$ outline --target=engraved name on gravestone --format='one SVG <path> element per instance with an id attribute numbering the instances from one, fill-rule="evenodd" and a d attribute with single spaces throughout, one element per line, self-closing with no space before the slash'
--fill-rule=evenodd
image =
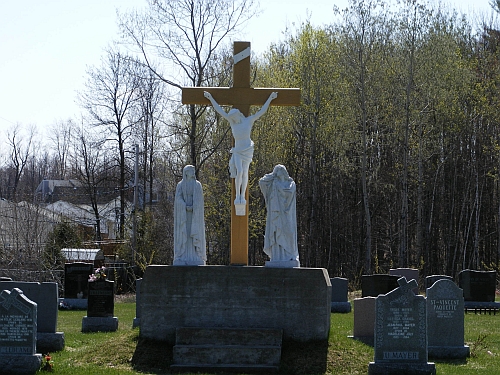
<path id="1" fill-rule="evenodd" d="M 469 347 L 464 345 L 464 304 L 463 291 L 451 280 L 442 279 L 435 282 L 426 292 L 427 300 L 428 352 L 429 356 L 435 358 L 465 358 L 470 354 Z"/>
<path id="2" fill-rule="evenodd" d="M 114 313 L 114 282 L 107 280 L 101 281 L 94 281 L 88 283 L 88 303 L 87 316 L 92 317 L 113 317 Z"/>
<path id="3" fill-rule="evenodd" d="M 69 263 L 65 264 L 64 288 L 64 298 L 75 299 L 79 297 L 79 295 L 86 299 L 87 295 L 88 283 L 89 275 L 93 273 L 95 267 L 90 263 L 77 262 L 75 263 Z"/>
<path id="4" fill-rule="evenodd" d="M 37 305 L 27 298 L 20 289 L 15 288 L 11 291 L 3 290 L 0 295 L 0 354 L 22 354 L 31 355 L 35 353 L 36 347 L 36 313 Z"/>
<path id="5" fill-rule="evenodd" d="M 426 307 L 425 297 L 416 295 L 411 290 L 418 286 L 415 280 L 408 281 L 403 277 L 398 280 L 399 287 L 385 295 L 378 296 L 376 303 L 375 342 L 375 351 L 374 362 L 370 363 L 369 370 L 369 375 L 382 374 L 400 374 L 406 372 L 422 374 L 435 374 L 435 365 L 428 363 Z"/>

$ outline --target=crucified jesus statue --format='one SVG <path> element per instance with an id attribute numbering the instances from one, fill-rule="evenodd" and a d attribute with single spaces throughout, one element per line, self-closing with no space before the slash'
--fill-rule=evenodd
<path id="1" fill-rule="evenodd" d="M 254 147 L 254 142 L 250 139 L 251 132 L 254 122 L 262 116 L 267 110 L 272 100 L 277 99 L 277 92 L 272 92 L 268 99 L 258 112 L 253 115 L 246 117 L 237 109 L 233 108 L 227 114 L 214 99 L 210 93 L 205 90 L 204 96 L 209 99 L 215 110 L 230 123 L 231 128 L 234 139 L 234 146 L 231 150 L 231 158 L 229 164 L 231 178 L 235 178 L 235 192 L 236 190 L 234 205 L 242 205 L 246 204 L 245 195 L 248 183 L 248 170 L 253 157 Z"/>

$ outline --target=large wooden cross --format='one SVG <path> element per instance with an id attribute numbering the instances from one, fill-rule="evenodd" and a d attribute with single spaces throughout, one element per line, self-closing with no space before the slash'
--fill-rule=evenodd
<path id="1" fill-rule="evenodd" d="M 187 104 L 210 105 L 210 101 L 204 96 L 204 91 L 210 92 L 215 100 L 221 105 L 230 105 L 239 110 L 245 116 L 249 116 L 250 105 L 258 105 L 262 106 L 266 101 L 272 92 L 278 92 L 277 98 L 272 101 L 270 105 L 292 106 L 296 106 L 300 104 L 300 89 L 291 88 L 250 88 L 250 42 L 234 42 L 233 51 L 234 54 L 233 59 L 234 63 L 233 68 L 233 87 L 186 87 L 182 88 L 182 103 Z M 231 244 L 230 261 L 231 265 L 248 265 L 248 188 L 245 194 L 246 206 L 245 215 L 236 215 L 235 207 L 233 203 L 235 198 L 235 187 L 233 179 L 232 186 L 231 213 Z"/>

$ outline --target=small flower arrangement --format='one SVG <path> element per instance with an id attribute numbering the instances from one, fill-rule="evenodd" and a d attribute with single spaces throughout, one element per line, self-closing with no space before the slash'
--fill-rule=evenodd
<path id="1" fill-rule="evenodd" d="M 104 281 L 106 278 L 106 268 L 104 267 L 100 267 L 95 270 L 93 274 L 89 275 L 89 277 L 88 281 L 91 282 L 95 281 L 100 280 Z"/>
<path id="2" fill-rule="evenodd" d="M 48 353 L 44 355 L 44 361 L 41 366 L 41 370 L 44 371 L 52 372 L 53 370 L 53 362 L 51 358 L 50 353 Z"/>

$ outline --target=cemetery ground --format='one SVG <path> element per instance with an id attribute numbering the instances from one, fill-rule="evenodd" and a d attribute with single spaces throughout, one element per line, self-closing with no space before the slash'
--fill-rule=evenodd
<path id="1" fill-rule="evenodd" d="M 172 359 L 172 348 L 160 342 L 144 342 L 139 339 L 139 328 L 132 328 L 132 323 L 135 316 L 135 304 L 133 296 L 117 296 L 115 307 L 115 314 L 119 319 L 119 331 L 106 333 L 81 333 L 82 319 L 87 313 L 81 310 L 59 311 L 58 330 L 64 332 L 66 345 L 63 351 L 51 353 L 53 364 L 53 372 L 57 374 L 85 375 L 94 374 L 171 374 L 170 367 Z M 367 374 L 369 361 L 373 361 L 374 348 L 348 337 L 353 332 L 353 312 L 345 313 L 331 314 L 331 327 L 328 345 L 321 343 L 300 344 L 283 342 L 283 347 L 280 374 Z M 465 340 L 471 351 L 471 357 L 464 361 L 435 361 L 437 374 L 447 375 L 474 374 L 497 374 L 500 367 L 500 315 L 478 315 L 468 312 L 465 316 Z"/>

